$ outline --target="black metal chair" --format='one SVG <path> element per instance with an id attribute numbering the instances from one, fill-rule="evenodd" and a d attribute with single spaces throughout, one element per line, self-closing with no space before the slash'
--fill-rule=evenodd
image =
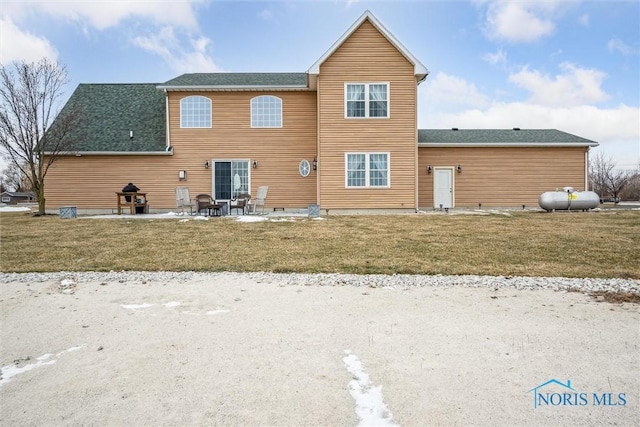
<path id="1" fill-rule="evenodd" d="M 205 216 L 209 215 L 212 216 L 221 216 L 221 205 L 215 203 L 215 201 L 210 195 L 206 194 L 198 194 L 195 199 L 196 201 L 196 209 L 198 213 L 205 211 Z"/>
<path id="2" fill-rule="evenodd" d="M 238 213 L 238 209 L 242 209 L 243 215 L 245 215 L 247 206 L 247 204 L 250 200 L 251 199 L 251 195 L 247 193 L 242 193 L 244 194 L 240 194 L 233 200 L 231 200 L 229 207 L 229 213 L 231 213 L 231 210 L 235 209 L 237 214 Z"/>

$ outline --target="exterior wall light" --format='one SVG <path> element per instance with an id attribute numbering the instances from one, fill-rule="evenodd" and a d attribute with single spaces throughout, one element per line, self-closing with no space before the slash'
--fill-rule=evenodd
<path id="1" fill-rule="evenodd" d="M 204 168 L 207 169 L 209 168 L 210 164 L 208 160 L 207 159 L 204 163 Z"/>
<path id="2" fill-rule="evenodd" d="M 254 159 L 252 165 L 253 169 L 256 169 L 258 166 L 258 162 L 255 160 Z"/>
<path id="3" fill-rule="evenodd" d="M 313 170 L 317 170 L 318 162 L 317 158 L 315 156 L 312 163 Z"/>
<path id="4" fill-rule="evenodd" d="M 458 164 L 456 169 L 458 173 L 461 173 L 462 172 L 462 168 L 460 164 Z"/>
<path id="5" fill-rule="evenodd" d="M 432 167 L 431 165 L 427 165 L 426 170 L 428 174 L 431 174 L 432 172 Z"/>
<path id="6" fill-rule="evenodd" d="M 187 176 L 187 172 L 184 170 L 180 170 L 179 173 L 179 180 L 186 180 Z"/>

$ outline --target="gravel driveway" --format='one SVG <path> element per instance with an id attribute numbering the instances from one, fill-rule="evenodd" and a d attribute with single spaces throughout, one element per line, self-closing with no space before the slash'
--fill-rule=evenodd
<path id="1" fill-rule="evenodd" d="M 419 276 L 387 276 L 159 273 L 107 273 L 0 274 L 0 367 L 0 425 L 27 425 L 377 425 L 640 425 L 640 313 L 637 304 L 609 304 L 569 290 L 617 289 L 640 294 L 639 280 L 601 280 Z"/>

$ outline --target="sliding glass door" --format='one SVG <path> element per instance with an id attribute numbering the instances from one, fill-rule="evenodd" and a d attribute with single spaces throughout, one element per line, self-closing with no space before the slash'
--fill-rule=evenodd
<path id="1" fill-rule="evenodd" d="M 236 198 L 238 194 L 250 193 L 249 160 L 213 160 L 213 190 L 215 200 L 230 200 Z"/>

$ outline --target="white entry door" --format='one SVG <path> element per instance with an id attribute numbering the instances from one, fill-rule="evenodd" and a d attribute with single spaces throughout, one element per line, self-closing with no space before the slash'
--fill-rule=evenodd
<path id="1" fill-rule="evenodd" d="M 453 208 L 453 168 L 434 168 L 434 208 Z"/>

